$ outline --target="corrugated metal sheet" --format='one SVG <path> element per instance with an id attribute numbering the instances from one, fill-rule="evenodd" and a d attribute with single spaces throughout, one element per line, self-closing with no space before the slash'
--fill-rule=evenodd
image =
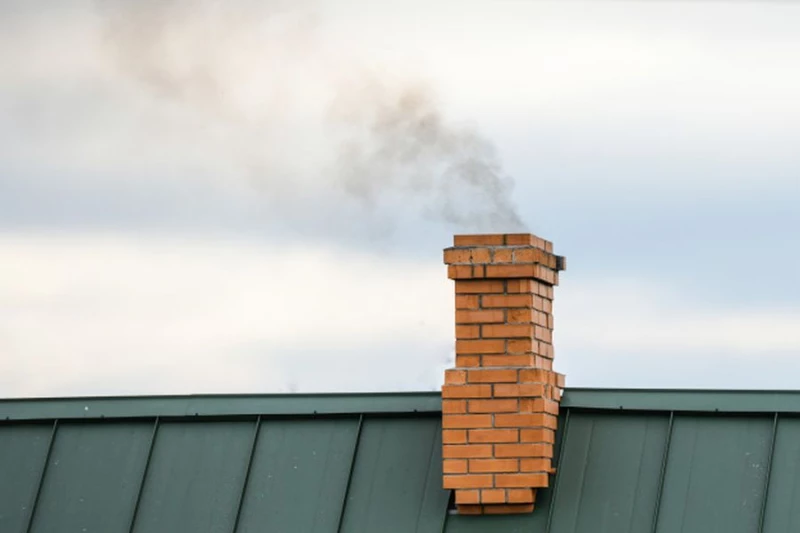
<path id="1" fill-rule="evenodd" d="M 84 532 L 427 532 L 673 533 L 795 533 L 800 530 L 800 392 L 777 393 L 685 391 L 566 391 L 556 446 L 558 472 L 549 489 L 540 491 L 534 514 L 506 516 L 459 516 L 448 512 L 449 493 L 441 489 L 440 426 L 437 395 L 366 395 L 281 397 L 239 397 L 33 400 L 0 401 L 0 533 L 67 531 Z"/>

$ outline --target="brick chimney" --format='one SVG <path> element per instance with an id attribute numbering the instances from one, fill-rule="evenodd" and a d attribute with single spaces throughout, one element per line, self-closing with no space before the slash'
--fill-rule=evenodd
<path id="1" fill-rule="evenodd" d="M 548 487 L 561 390 L 564 386 L 564 376 L 553 372 L 552 317 L 553 287 L 558 284 L 558 271 L 565 269 L 565 258 L 552 254 L 552 243 L 530 234 L 491 234 L 487 235 L 456 235 L 453 247 L 444 250 L 444 261 L 448 266 L 448 278 L 455 280 L 456 326 L 456 368 L 446 370 L 442 391 L 444 489 L 454 489 L 458 511 L 463 514 L 518 513 L 533 511 L 537 488 Z"/>

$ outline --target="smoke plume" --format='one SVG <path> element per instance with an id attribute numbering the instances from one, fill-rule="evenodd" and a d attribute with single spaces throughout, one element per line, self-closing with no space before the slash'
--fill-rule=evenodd
<path id="1" fill-rule="evenodd" d="M 493 144 L 473 128 L 456 124 L 444 116 L 433 89 L 422 81 L 394 76 L 367 66 L 367 61 L 340 48 L 323 34 L 319 17 L 307 7 L 276 3 L 163 0 L 116 1 L 97 5 L 111 61 L 119 72 L 158 99 L 192 111 L 200 121 L 229 130 L 228 157 L 274 201 L 285 194 L 303 195 L 303 183 L 290 168 L 299 166 L 372 212 L 402 218 L 414 215 L 447 223 L 457 230 L 519 230 L 524 226 L 511 198 L 513 180 L 505 174 Z M 331 156 L 327 160 L 287 162 L 280 129 L 286 123 L 307 125 L 310 139 L 315 130 Z M 304 110 L 297 121 L 291 110 Z"/>

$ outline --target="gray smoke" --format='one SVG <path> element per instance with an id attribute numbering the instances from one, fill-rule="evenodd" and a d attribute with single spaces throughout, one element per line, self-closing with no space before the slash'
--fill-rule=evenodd
<path id="1" fill-rule="evenodd" d="M 336 101 L 330 116 L 353 134 L 339 153 L 338 177 L 346 191 L 369 205 L 375 205 L 388 192 L 398 192 L 413 199 L 422 199 L 422 207 L 427 216 L 443 220 L 459 228 L 478 230 L 520 229 L 524 226 L 510 198 L 513 181 L 504 175 L 493 144 L 470 128 L 453 126 L 445 120 L 429 87 L 405 84 L 394 90 L 374 78 L 364 86 L 343 92 L 348 96 Z"/>
<path id="2" fill-rule="evenodd" d="M 229 155 L 272 198 L 288 191 L 286 170 L 274 168 L 274 158 L 283 150 L 279 142 L 262 142 L 270 133 L 272 117 L 280 113 L 287 98 L 297 98 L 295 92 L 276 65 L 297 64 L 312 73 L 314 83 L 328 91 L 330 103 L 318 119 L 333 148 L 333 164 L 318 164 L 317 171 L 330 184 L 373 212 L 406 218 L 413 212 L 432 220 L 443 221 L 461 230 L 523 230 L 523 224 L 511 198 L 513 180 L 505 175 L 493 144 L 472 128 L 451 123 L 443 114 L 432 89 L 424 83 L 385 77 L 367 69 L 355 59 L 337 69 L 356 74 L 346 78 L 321 66 L 335 43 L 320 41 L 316 29 L 319 22 L 310 11 L 273 2 L 262 3 L 243 1 L 232 4 L 211 0 L 143 0 L 98 3 L 111 60 L 119 70 L 155 96 L 192 109 L 213 122 L 223 122 L 238 132 Z M 251 113 L 237 102 L 237 78 L 255 72 L 267 80 L 268 91 L 261 95 L 263 113 Z"/>

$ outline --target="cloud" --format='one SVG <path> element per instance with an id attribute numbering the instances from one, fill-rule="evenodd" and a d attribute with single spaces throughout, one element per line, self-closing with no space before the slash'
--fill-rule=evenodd
<path id="1" fill-rule="evenodd" d="M 800 306 L 784 307 L 749 305 L 745 302 L 722 309 L 714 308 L 696 299 L 689 287 L 671 289 L 659 284 L 636 281 L 621 281 L 612 279 L 593 283 L 587 280 L 566 286 L 560 290 L 558 305 L 561 326 L 571 331 L 563 339 L 570 350 L 588 351 L 593 349 L 648 352 L 654 350 L 671 352 L 673 360 L 678 361 L 709 350 L 751 355 L 766 352 L 800 352 Z"/>
<path id="2" fill-rule="evenodd" d="M 60 234 L 0 233 L 0 384 L 4 396 L 167 393 L 380 390 L 433 390 L 440 384 L 444 367 L 452 364 L 453 338 L 452 286 L 440 261 L 420 261 L 362 253 L 333 246 L 267 246 L 245 241 L 192 240 L 167 237 L 143 239 L 132 234 Z M 767 377 L 790 372 L 800 348 L 800 309 L 751 308 L 744 311 L 709 307 L 654 280 L 575 279 L 568 271 L 556 293 L 556 368 L 569 374 L 571 386 L 682 386 L 693 383 L 732 387 L 771 386 Z M 755 360 L 762 379 L 747 381 Z M 726 370 L 709 370 L 720 363 Z"/>
<path id="3" fill-rule="evenodd" d="M 4 396 L 102 392 L 169 393 L 187 392 L 284 391 L 293 383 L 305 390 L 312 384 L 322 390 L 383 389 L 392 384 L 416 389 L 436 387 L 437 379 L 423 370 L 443 365 L 452 347 L 440 337 L 452 324 L 452 307 L 445 296 L 448 288 L 440 264 L 422 265 L 398 259 L 382 259 L 334 248 L 274 248 L 234 242 L 194 242 L 168 238 L 143 240 L 129 235 L 4 235 L 0 235 L 0 348 L 5 355 L 0 363 Z"/>
<path id="4" fill-rule="evenodd" d="M 655 388 L 728 388 L 751 389 L 796 388 L 794 377 L 800 369 L 798 358 L 800 351 L 800 307 L 797 303 L 781 306 L 765 305 L 743 299 L 736 305 L 713 305 L 687 285 L 668 286 L 666 280 L 624 279 L 617 278 L 570 280 L 564 275 L 563 287 L 558 288 L 555 305 L 556 329 L 555 333 L 556 359 L 560 369 L 568 375 L 568 386 Z"/>

